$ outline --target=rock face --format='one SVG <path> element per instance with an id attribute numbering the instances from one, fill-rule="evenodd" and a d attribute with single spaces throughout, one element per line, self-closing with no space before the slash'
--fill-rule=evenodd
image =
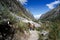
<path id="1" fill-rule="evenodd" d="M 3 5 L 1 6 L 0 7 L 1 9 L 2 7 L 2 6 L 7 8 L 10 12 L 17 14 L 19 16 L 21 16 L 27 19 L 31 19 L 34 20 L 34 18 L 32 14 L 24 8 L 24 7 L 19 1 L 15 0 L 0 0 L 0 5 Z"/>
<path id="2" fill-rule="evenodd" d="M 60 19 L 59 16 L 60 18 L 60 6 L 57 7 L 48 12 L 44 14 L 39 18 L 42 20 L 51 20 Z"/>

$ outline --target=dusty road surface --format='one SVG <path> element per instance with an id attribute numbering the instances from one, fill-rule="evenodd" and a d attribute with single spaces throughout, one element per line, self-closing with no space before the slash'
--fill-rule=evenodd
<path id="1" fill-rule="evenodd" d="M 30 35 L 28 39 L 29 40 L 38 40 L 39 36 L 38 35 L 38 31 L 34 30 L 30 30 Z"/>

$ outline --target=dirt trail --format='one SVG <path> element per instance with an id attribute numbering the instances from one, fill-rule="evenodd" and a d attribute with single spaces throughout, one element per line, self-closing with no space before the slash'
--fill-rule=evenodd
<path id="1" fill-rule="evenodd" d="M 29 36 L 28 40 L 38 40 L 39 36 L 38 35 L 38 31 L 34 30 L 31 30 L 30 33 L 30 38 Z"/>

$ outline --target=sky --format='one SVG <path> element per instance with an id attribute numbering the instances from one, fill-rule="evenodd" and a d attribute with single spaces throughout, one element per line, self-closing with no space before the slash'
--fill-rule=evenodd
<path id="1" fill-rule="evenodd" d="M 38 19 L 41 15 L 49 11 L 50 10 L 51 10 L 56 7 L 54 6 L 57 5 L 59 2 L 60 4 L 60 1 L 54 0 L 19 0 L 23 6 L 27 9 L 32 13 L 34 17 Z"/>

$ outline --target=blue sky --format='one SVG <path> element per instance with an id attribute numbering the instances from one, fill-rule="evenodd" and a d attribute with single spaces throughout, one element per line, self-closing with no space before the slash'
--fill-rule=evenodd
<path id="1" fill-rule="evenodd" d="M 41 15 L 42 14 L 43 14 L 52 9 L 53 9 L 56 4 L 60 3 L 59 1 L 53 0 L 19 0 L 24 6 L 25 8 L 26 6 L 26 10 L 27 9 L 33 14 L 35 18 L 39 18 Z"/>

